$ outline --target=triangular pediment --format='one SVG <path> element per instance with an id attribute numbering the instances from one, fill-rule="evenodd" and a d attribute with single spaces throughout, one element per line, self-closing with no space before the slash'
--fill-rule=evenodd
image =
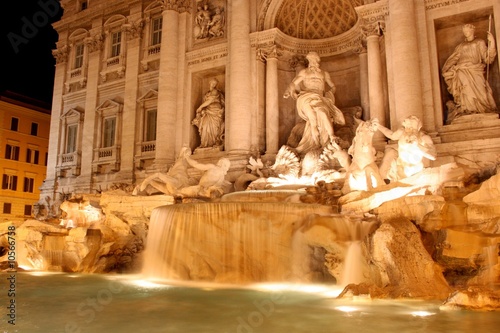
<path id="1" fill-rule="evenodd" d="M 98 106 L 96 110 L 97 112 L 101 112 L 112 109 L 120 109 L 121 105 L 121 104 L 112 100 L 106 100 Z"/>
<path id="2" fill-rule="evenodd" d="M 150 12 L 157 11 L 161 12 L 163 9 L 164 5 L 163 1 L 155 1 L 147 7 L 144 11 L 146 13 Z"/>
<path id="3" fill-rule="evenodd" d="M 73 118 L 78 118 L 83 119 L 84 111 L 77 108 L 71 108 L 62 113 L 60 118 L 62 119 Z"/>
<path id="4" fill-rule="evenodd" d="M 157 99 L 158 97 L 158 91 L 152 89 L 148 91 L 142 96 L 138 99 L 138 102 L 143 102 L 147 100 Z"/>

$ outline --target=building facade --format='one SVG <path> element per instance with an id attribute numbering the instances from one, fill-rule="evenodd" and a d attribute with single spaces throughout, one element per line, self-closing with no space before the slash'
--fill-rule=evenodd
<path id="1" fill-rule="evenodd" d="M 2 186 L 0 190 L 0 220 L 23 220 L 32 216 L 34 206 L 40 197 L 40 192 L 39 188 L 46 177 L 46 168 L 48 156 L 48 146 L 50 123 L 50 111 L 48 107 L 26 97 L 7 92 L 0 95 L 0 154 L 2 181 Z"/>
<path id="2" fill-rule="evenodd" d="M 417 116 L 436 145 L 439 154 L 435 164 L 455 162 L 478 168 L 497 162 L 500 152 L 500 122 L 497 111 L 473 115 L 456 122 L 449 122 L 451 96 L 442 73 L 443 66 L 463 39 L 462 25 L 474 24 L 478 38 L 486 40 L 488 30 L 494 36 L 500 35 L 500 2 L 487 0 L 144 0 L 60 0 L 65 12 L 60 21 L 53 24 L 60 36 L 54 53 L 56 64 L 47 176 L 42 187 L 42 198 L 71 193 L 93 193 L 103 191 L 116 184 L 135 184 L 152 173 L 168 170 L 183 147 L 190 147 L 195 159 L 204 162 L 226 157 L 231 160 L 230 179 L 244 171 L 249 157 L 259 155 L 272 158 L 288 140 L 294 127 L 300 120 L 293 100 L 283 98 L 283 94 L 297 73 L 306 66 L 305 55 L 314 50 L 321 58 L 321 67 L 329 73 L 336 87 L 335 104 L 344 111 L 359 110 L 363 120 L 376 118 L 388 128 L 397 128 L 407 116 Z M 223 121 L 215 140 L 205 138 L 196 119 L 197 111 L 213 89 L 212 83 L 224 98 L 218 115 Z M 499 60 L 490 53 L 492 59 L 485 70 L 494 101 L 500 106 Z M 377 145 L 381 150 L 387 142 L 381 140 Z"/>

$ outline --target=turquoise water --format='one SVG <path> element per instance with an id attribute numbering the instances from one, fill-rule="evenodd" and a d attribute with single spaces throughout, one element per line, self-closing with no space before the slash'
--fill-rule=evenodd
<path id="1" fill-rule="evenodd" d="M 284 285 L 261 285 L 250 288 L 236 288 L 228 286 L 214 288 L 214 285 L 194 286 L 171 285 L 140 280 L 132 276 L 113 276 L 101 275 L 16 273 L 15 278 L 15 326 L 8 323 L 8 283 L 1 282 L 1 307 L 3 312 L 0 332 L 126 332 L 225 333 L 289 333 L 372 332 L 376 333 L 409 332 L 497 332 L 500 326 L 500 314 L 496 312 L 476 312 L 460 310 L 441 311 L 438 302 L 373 300 L 362 298 L 346 301 L 333 298 L 338 290 L 324 286 Z M 8 273 L 1 273 L 2 281 L 7 281 Z"/>

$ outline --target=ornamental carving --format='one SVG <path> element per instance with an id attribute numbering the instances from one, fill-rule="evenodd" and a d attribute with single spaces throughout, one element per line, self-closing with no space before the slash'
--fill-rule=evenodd
<path id="1" fill-rule="evenodd" d="M 196 41 L 205 40 L 224 36 L 226 29 L 226 10 L 224 5 L 224 1 L 212 1 L 197 1 L 197 11 L 194 17 L 193 36 Z"/>
<path id="2" fill-rule="evenodd" d="M 357 23 L 357 14 L 354 8 L 357 2 L 349 0 L 318 0 L 314 1 L 308 0 L 284 0 L 281 5 L 277 13 L 275 20 L 275 26 L 287 35 L 301 39 L 322 39 L 337 36 L 351 29 Z"/>
<path id="3" fill-rule="evenodd" d="M 127 35 L 128 40 L 137 39 L 135 38 L 140 38 L 143 30 L 144 24 L 144 19 L 140 19 L 128 24 L 124 24 L 123 28 Z"/>
<path id="4" fill-rule="evenodd" d="M 264 62 L 268 60 L 266 59 L 273 58 L 279 58 L 283 53 L 279 50 L 278 49 L 276 45 L 271 45 L 273 46 L 266 47 L 262 47 L 257 50 L 257 54 L 258 58 L 259 59 Z"/>
<path id="5" fill-rule="evenodd" d="M 190 11 L 191 5 L 190 7 L 191 1 L 192 0 L 163 0 L 163 9 L 166 10 L 172 10 L 176 11 L 180 13 L 188 11 Z"/>
<path id="6" fill-rule="evenodd" d="M 104 43 L 104 36 L 100 33 L 98 33 L 90 37 L 86 38 L 85 37 L 85 42 L 86 46 L 88 49 L 89 53 L 90 53 L 102 50 Z"/>
<path id="7" fill-rule="evenodd" d="M 66 45 L 54 50 L 52 50 L 52 54 L 56 61 L 56 64 L 64 63 L 67 62 L 69 51 L 69 49 L 67 45 Z"/>
<path id="8" fill-rule="evenodd" d="M 363 34 L 365 38 L 369 36 L 382 36 L 385 31 L 385 22 L 381 21 L 377 21 L 377 22 L 362 25 L 361 29 Z"/>

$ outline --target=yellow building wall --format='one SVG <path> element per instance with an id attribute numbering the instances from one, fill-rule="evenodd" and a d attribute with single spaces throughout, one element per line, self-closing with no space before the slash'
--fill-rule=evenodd
<path id="1" fill-rule="evenodd" d="M 0 175 L 3 179 L 4 174 L 17 175 L 17 190 L 2 189 L 0 185 L 0 221 L 23 220 L 32 216 L 25 214 L 25 205 L 33 206 L 39 200 L 40 194 L 39 188 L 46 177 L 46 169 L 50 121 L 50 115 L 48 110 L 44 112 L 41 108 L 24 103 L 14 104 L 18 102 L 2 98 L 0 101 Z M 9 143 L 19 146 L 19 160 L 6 159 L 6 147 Z M 38 150 L 39 154 L 38 164 L 31 163 L 27 163 L 27 149 Z M 24 178 L 34 178 L 34 185 L 33 192 L 24 192 Z M 11 121 L 13 117 L 18 118 L 18 131 L 11 130 Z M 11 203 L 11 214 L 4 214 L 4 203 Z M 31 134 L 32 123 L 38 123 L 38 132 L 36 136 Z"/>

